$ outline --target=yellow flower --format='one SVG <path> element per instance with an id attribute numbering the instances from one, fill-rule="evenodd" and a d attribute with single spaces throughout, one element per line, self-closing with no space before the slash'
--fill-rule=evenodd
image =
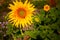
<path id="1" fill-rule="evenodd" d="M 22 0 L 18 1 L 17 0 L 12 2 L 14 3 L 12 4 L 8 4 L 10 5 L 9 9 L 11 9 L 11 12 L 8 13 L 8 21 L 17 27 L 19 26 L 20 28 L 23 27 L 27 26 L 28 25 L 32 25 L 30 24 L 34 22 L 32 22 L 32 17 L 30 16 L 33 16 L 33 11 L 35 11 L 34 5 L 33 4 L 29 4 L 31 3 L 27 1 L 29 0 L 26 0 L 23 4 L 23 2 L 20 1 Z"/>
<path id="2" fill-rule="evenodd" d="M 50 10 L 50 6 L 48 5 L 44 5 L 44 9 L 45 11 L 49 11 Z"/>
<path id="3" fill-rule="evenodd" d="M 39 22 L 39 18 L 37 16 L 35 19 L 36 22 Z"/>

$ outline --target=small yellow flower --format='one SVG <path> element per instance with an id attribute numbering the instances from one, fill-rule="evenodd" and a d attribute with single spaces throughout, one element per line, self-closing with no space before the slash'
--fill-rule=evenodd
<path id="1" fill-rule="evenodd" d="M 36 22 L 39 22 L 39 18 L 37 16 L 35 19 Z"/>
<path id="2" fill-rule="evenodd" d="M 44 5 L 44 9 L 45 11 L 49 11 L 50 10 L 50 6 L 48 5 Z"/>
<path id="3" fill-rule="evenodd" d="M 14 0 L 12 5 L 11 3 L 9 9 L 11 9 L 11 12 L 8 13 L 8 21 L 17 27 L 19 26 L 20 28 L 23 27 L 28 26 L 26 25 L 31 25 L 32 22 L 33 24 L 32 19 L 33 13 L 35 10 L 35 9 L 33 4 L 29 4 L 31 3 L 27 1 L 29 0 L 26 0 L 23 4 L 23 2 L 20 1 L 22 0 L 17 1 L 19 0 L 15 0 L 15 2 Z M 14 4 L 14 5 L 13 6 L 13 4 Z"/>

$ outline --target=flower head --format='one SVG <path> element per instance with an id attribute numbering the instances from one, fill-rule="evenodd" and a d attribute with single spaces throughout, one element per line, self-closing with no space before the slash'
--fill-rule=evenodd
<path id="1" fill-rule="evenodd" d="M 39 18 L 37 16 L 35 19 L 36 22 L 39 22 Z"/>
<path id="2" fill-rule="evenodd" d="M 20 26 L 20 29 L 21 27 L 24 27 L 28 25 L 31 25 L 31 23 L 34 23 L 32 21 L 33 12 L 35 9 L 33 4 L 30 4 L 30 2 L 28 2 L 28 0 L 26 0 L 24 3 L 23 2 L 21 2 L 21 0 L 19 1 L 16 0 L 15 2 L 13 1 L 13 4 L 9 4 L 10 6 L 9 9 L 11 9 L 12 11 L 8 13 L 8 18 L 9 20 L 8 20 L 10 23 L 13 23 L 13 25 L 15 25 L 17 27 Z M 14 4 L 14 5 L 13 5 Z"/>
<path id="3" fill-rule="evenodd" d="M 50 10 L 50 6 L 48 5 L 44 5 L 44 9 L 45 11 L 49 11 Z"/>

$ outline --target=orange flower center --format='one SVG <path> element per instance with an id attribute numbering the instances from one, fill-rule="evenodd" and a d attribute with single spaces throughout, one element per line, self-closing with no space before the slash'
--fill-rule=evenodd
<path id="1" fill-rule="evenodd" d="M 48 7 L 45 8 L 48 9 Z"/>
<path id="2" fill-rule="evenodd" d="M 22 9 L 24 8 L 19 8 L 17 11 L 18 16 L 21 18 L 25 18 L 26 16 L 26 10 Z"/>

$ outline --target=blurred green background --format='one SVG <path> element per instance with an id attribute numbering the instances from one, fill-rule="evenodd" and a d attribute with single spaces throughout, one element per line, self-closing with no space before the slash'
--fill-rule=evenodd
<path id="1" fill-rule="evenodd" d="M 8 14 L 7 13 L 11 11 L 12 10 L 8 9 L 9 4 L 13 2 L 15 0 L 0 0 L 0 40 L 16 40 L 14 39 L 18 40 L 60 40 L 60 0 L 29 0 L 30 2 L 34 4 L 36 9 L 35 14 L 33 18 L 34 25 L 33 23 L 29 29 L 26 28 L 24 29 L 23 30 L 24 35 L 22 35 L 20 29 L 18 28 L 12 27 L 12 24 L 8 23 L 7 19 L 4 17 Z M 45 12 L 43 8 L 44 6 L 44 5 L 48 4 L 49 5 L 51 9 L 47 12 Z M 39 18 L 39 22 L 37 22 L 36 23 L 35 18 Z M 23 3 L 25 0 L 22 0 Z M 26 38 L 27 39 L 25 39 L 25 38 Z"/>

